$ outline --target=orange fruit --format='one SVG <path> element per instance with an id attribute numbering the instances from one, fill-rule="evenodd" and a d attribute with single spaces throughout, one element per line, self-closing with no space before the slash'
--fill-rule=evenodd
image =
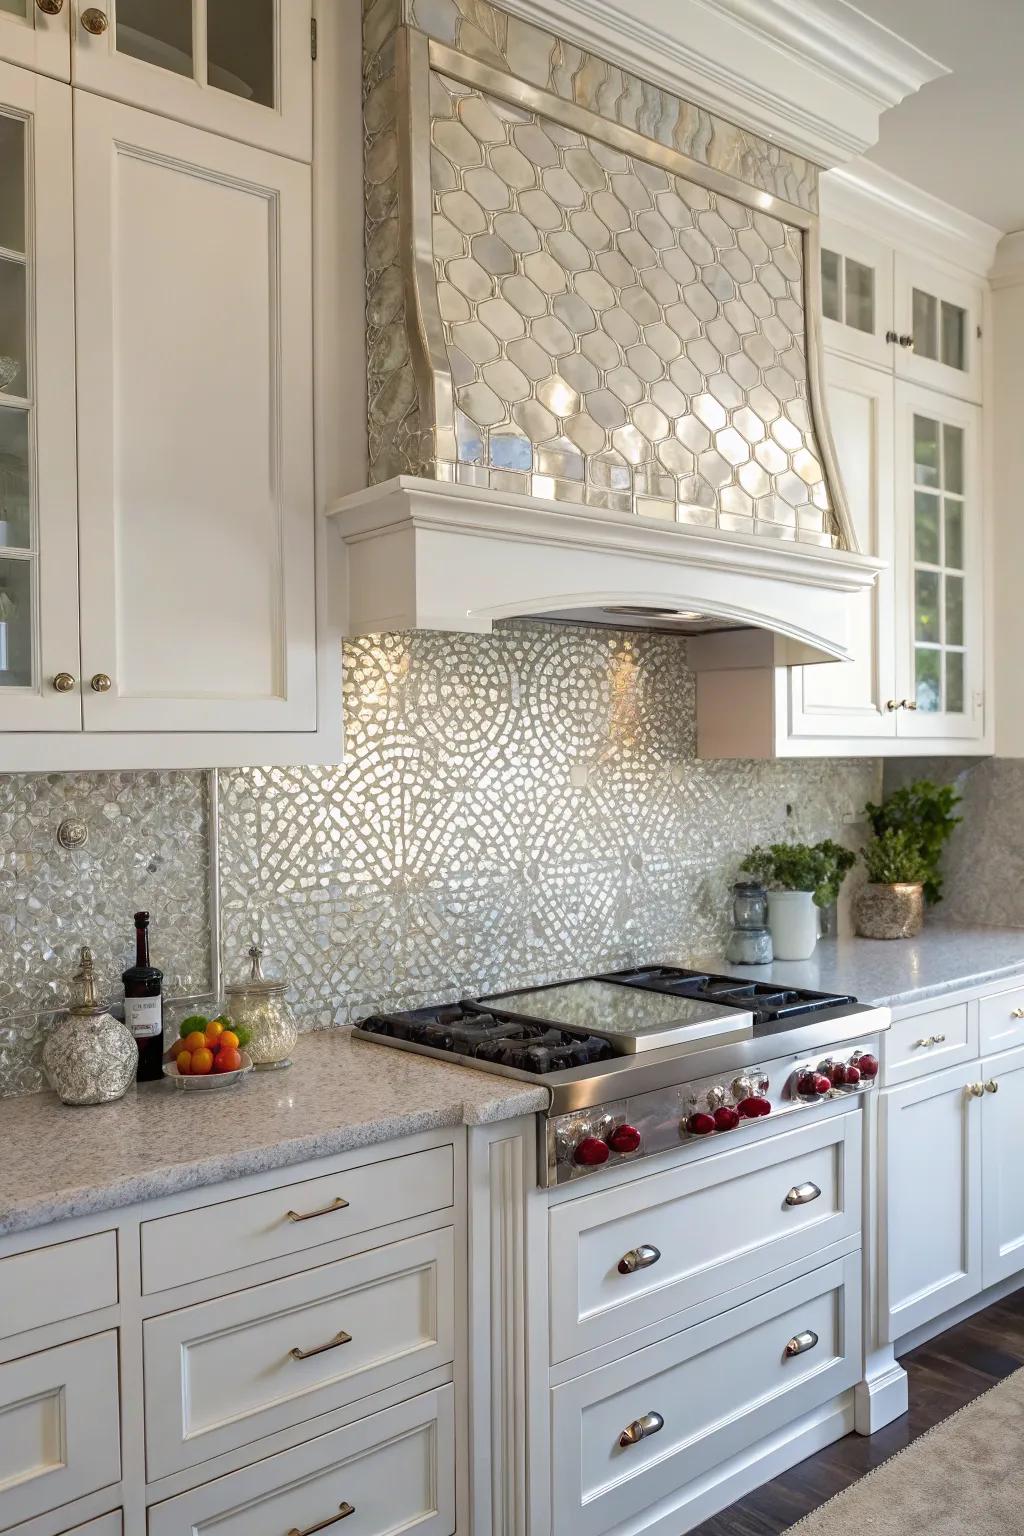
<path id="1" fill-rule="evenodd" d="M 217 1020 L 212 1020 L 206 1025 L 205 1035 L 206 1045 L 212 1049 L 215 1048 L 216 1043 L 220 1036 L 224 1031 L 224 1026 Z"/>
<path id="2" fill-rule="evenodd" d="M 170 1053 L 173 1059 L 177 1058 L 185 1048 L 185 1043 L 184 1039 L 180 1038 L 175 1040 L 172 1044 Z"/>
<path id="3" fill-rule="evenodd" d="M 184 1049 L 192 1053 L 206 1047 L 206 1037 L 201 1031 L 194 1031 L 187 1036 L 184 1042 Z"/>
<path id="4" fill-rule="evenodd" d="M 192 1052 L 190 1063 L 190 1073 L 194 1075 L 205 1075 L 211 1072 L 214 1059 L 212 1051 L 204 1046 Z"/>
<path id="5" fill-rule="evenodd" d="M 237 1035 L 230 1029 L 224 1029 L 218 1040 L 217 1049 L 220 1051 L 227 1049 L 237 1050 L 239 1045 L 239 1040 Z"/>
<path id="6" fill-rule="evenodd" d="M 191 1071 L 191 1053 L 185 1050 L 178 1052 L 175 1059 L 178 1072 L 182 1075 L 189 1075 Z"/>
<path id="7" fill-rule="evenodd" d="M 241 1055 L 235 1047 L 223 1047 L 216 1053 L 214 1068 L 215 1072 L 226 1072 L 238 1070 L 242 1065 Z"/>

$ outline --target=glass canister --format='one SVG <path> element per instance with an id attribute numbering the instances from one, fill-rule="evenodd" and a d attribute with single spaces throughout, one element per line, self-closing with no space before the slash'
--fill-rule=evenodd
<path id="1" fill-rule="evenodd" d="M 290 1067 L 291 1054 L 298 1036 L 298 1027 L 285 996 L 287 981 L 265 978 L 262 969 L 262 949 L 254 942 L 247 951 L 251 963 L 249 979 L 225 987 L 227 1014 L 233 1022 L 250 1030 L 250 1039 L 244 1048 L 251 1058 L 256 1068 L 261 1070 Z"/>
<path id="2" fill-rule="evenodd" d="M 737 882 L 733 888 L 733 927 L 726 953 L 726 959 L 734 964 L 769 964 L 774 958 L 771 934 L 768 925 L 768 906 L 765 888 L 756 882 Z"/>
<path id="3" fill-rule="evenodd" d="M 43 1052 L 43 1063 L 50 1084 L 65 1104 L 82 1106 L 103 1104 L 121 1099 L 134 1079 L 138 1061 L 138 1049 L 131 1031 L 107 1011 L 106 1005 L 97 998 L 92 950 L 84 946 L 80 953 L 80 968 L 75 979 L 81 994 L 80 1001 L 70 1009 L 67 1018 L 56 1025 L 47 1038 Z"/>

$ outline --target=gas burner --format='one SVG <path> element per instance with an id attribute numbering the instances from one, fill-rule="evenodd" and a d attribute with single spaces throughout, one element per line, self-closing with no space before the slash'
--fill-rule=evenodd
<path id="1" fill-rule="evenodd" d="M 468 1001 L 392 1015 L 374 1016 L 360 1024 L 361 1031 L 444 1053 L 537 1075 L 584 1066 L 605 1060 L 614 1053 L 608 1040 L 539 1023 L 531 1023 Z"/>

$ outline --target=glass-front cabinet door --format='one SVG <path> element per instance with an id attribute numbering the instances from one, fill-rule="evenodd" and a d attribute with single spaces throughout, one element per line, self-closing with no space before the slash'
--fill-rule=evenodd
<path id="1" fill-rule="evenodd" d="M 890 248 L 842 224 L 827 220 L 822 223 L 820 263 L 824 345 L 829 351 L 837 352 L 890 369 L 893 365 L 894 335 L 892 330 L 893 280 L 893 256 Z"/>
<path id="2" fill-rule="evenodd" d="M 2 734 L 13 730 L 81 730 L 79 659 L 72 211 L 71 87 L 0 62 L 0 771 L 3 766 Z"/>
<path id="3" fill-rule="evenodd" d="M 102 0 L 94 6 L 78 0 L 73 42 L 73 78 L 76 85 L 221 134 L 306 161 L 312 154 L 311 0 Z M 0 0 L 1 7 L 18 0 Z"/>
<path id="4" fill-rule="evenodd" d="M 0 60 L 5 60 L 31 70 L 52 75 L 66 81 L 70 78 L 70 24 L 71 0 L 0 0 Z"/>
<path id="5" fill-rule="evenodd" d="M 908 579 L 897 593 L 899 735 L 916 737 L 979 738 L 984 734 L 984 696 L 983 539 L 980 458 L 979 408 L 917 386 L 896 382 L 897 455 L 897 536 L 901 543 Z"/>
<path id="6" fill-rule="evenodd" d="M 895 266 L 895 324 L 898 335 L 896 369 L 898 375 L 979 403 L 982 398 L 982 290 L 965 281 L 897 254 Z"/>

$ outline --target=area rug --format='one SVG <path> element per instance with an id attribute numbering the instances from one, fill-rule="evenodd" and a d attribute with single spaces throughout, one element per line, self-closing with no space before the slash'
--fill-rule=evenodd
<path id="1" fill-rule="evenodd" d="M 801 1536 L 968 1536 L 1016 1536 L 1024 1531 L 1024 1372 L 1023 1368 L 949 1418 L 791 1528 Z"/>

